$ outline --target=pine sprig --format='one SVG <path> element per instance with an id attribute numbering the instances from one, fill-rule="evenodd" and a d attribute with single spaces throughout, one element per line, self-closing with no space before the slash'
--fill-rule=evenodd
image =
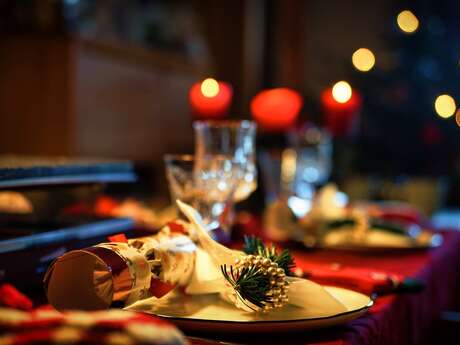
<path id="1" fill-rule="evenodd" d="M 270 290 L 270 284 L 269 277 L 265 274 L 257 267 L 253 266 L 239 270 L 234 269 L 231 265 L 228 270 L 227 265 L 222 265 L 221 268 L 222 273 L 225 278 L 232 286 L 243 302 L 247 301 L 259 308 L 263 308 L 265 304 L 271 302 L 271 298 L 267 295 Z M 255 308 L 245 303 L 250 309 L 256 310 Z"/>
<path id="2" fill-rule="evenodd" d="M 285 249 L 278 255 L 274 246 L 268 247 L 263 243 L 261 239 L 254 236 L 244 236 L 244 242 L 243 251 L 249 255 L 257 255 L 265 257 L 278 264 L 279 267 L 283 269 L 286 275 L 293 275 L 292 269 L 295 267 L 295 262 L 289 251 Z"/>

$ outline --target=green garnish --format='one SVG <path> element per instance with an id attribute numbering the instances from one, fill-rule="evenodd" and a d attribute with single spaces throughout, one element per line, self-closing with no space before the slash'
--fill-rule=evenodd
<path id="1" fill-rule="evenodd" d="M 257 267 L 253 266 L 248 268 L 244 268 L 239 271 L 230 266 L 228 270 L 227 265 L 222 265 L 221 268 L 222 273 L 225 278 L 232 286 L 241 299 L 250 309 L 254 310 L 256 309 L 244 302 L 247 301 L 260 308 L 264 308 L 265 304 L 270 303 L 272 298 L 268 294 L 271 288 L 269 277 L 265 274 Z"/>

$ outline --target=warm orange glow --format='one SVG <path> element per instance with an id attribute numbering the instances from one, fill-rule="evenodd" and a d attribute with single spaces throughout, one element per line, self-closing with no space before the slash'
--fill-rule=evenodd
<path id="1" fill-rule="evenodd" d="M 456 113 L 456 122 L 459 127 L 460 127 L 460 108 L 459 108 Z"/>
<path id="2" fill-rule="evenodd" d="M 206 78 L 201 84 L 201 91 L 204 96 L 210 98 L 214 97 L 218 94 L 220 89 L 218 83 L 215 79 L 211 78 Z"/>
<path id="3" fill-rule="evenodd" d="M 353 53 L 352 58 L 352 62 L 355 68 L 359 70 L 359 71 L 366 72 L 370 70 L 374 67 L 375 63 L 375 57 L 372 51 L 366 48 L 360 48 Z"/>
<path id="4" fill-rule="evenodd" d="M 260 127 L 270 131 L 286 130 L 293 125 L 297 118 L 301 109 L 303 102 L 302 96 L 294 90 L 287 88 L 274 88 L 276 89 L 265 90 L 258 93 L 252 100 L 250 106 L 253 117 Z"/>
<path id="5" fill-rule="evenodd" d="M 352 95 L 352 89 L 350 85 L 350 84 L 345 81 L 340 81 L 335 84 L 334 85 L 332 89 L 332 95 L 334 99 L 335 100 L 340 103 L 345 103 L 351 99 Z"/>
<path id="6" fill-rule="evenodd" d="M 444 94 L 437 97 L 434 104 L 436 112 L 439 116 L 443 118 L 448 118 L 455 114 L 456 109 L 456 105 L 455 101 L 450 95 Z"/>
<path id="7" fill-rule="evenodd" d="M 321 94 L 321 101 L 326 128 L 330 131 L 331 134 L 338 137 L 342 137 L 350 134 L 356 121 L 355 120 L 359 115 L 362 104 L 362 98 L 358 90 L 353 90 L 350 99 L 344 103 L 340 103 L 334 98 L 332 88 L 330 87 L 324 90 Z"/>
<path id="8" fill-rule="evenodd" d="M 400 29 L 404 32 L 409 34 L 414 32 L 418 29 L 419 25 L 419 21 L 417 17 L 410 11 L 409 10 L 405 10 L 401 12 L 400 12 L 397 17 L 397 23 Z"/>
<path id="9" fill-rule="evenodd" d="M 193 84 L 189 92 L 189 99 L 190 105 L 194 118 L 201 119 L 207 119 L 220 118 L 227 115 L 231 105 L 233 94 L 231 85 L 225 82 L 219 81 L 209 78 L 203 81 Z"/>

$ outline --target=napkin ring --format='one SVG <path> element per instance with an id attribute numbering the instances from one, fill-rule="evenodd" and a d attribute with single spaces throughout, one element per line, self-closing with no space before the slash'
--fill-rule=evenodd
<path id="1" fill-rule="evenodd" d="M 255 311 L 267 312 L 275 308 L 279 308 L 288 302 L 288 284 L 284 269 L 279 267 L 277 263 L 265 257 L 257 255 L 248 255 L 236 260 L 235 264 L 228 267 L 224 265 L 220 267 L 225 278 L 234 290 L 238 298 L 249 308 Z"/>

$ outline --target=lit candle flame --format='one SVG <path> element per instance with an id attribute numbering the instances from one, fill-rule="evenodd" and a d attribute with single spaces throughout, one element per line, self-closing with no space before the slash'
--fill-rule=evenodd
<path id="1" fill-rule="evenodd" d="M 332 91 L 332 95 L 335 101 L 336 101 L 340 103 L 345 103 L 350 100 L 350 99 L 352 95 L 352 89 L 350 85 L 350 84 L 345 81 L 339 81 L 333 86 Z"/>
<path id="2" fill-rule="evenodd" d="M 201 91 L 204 96 L 210 98 L 215 97 L 219 92 L 219 85 L 217 81 L 215 79 L 211 78 L 206 78 L 201 84 Z"/>

